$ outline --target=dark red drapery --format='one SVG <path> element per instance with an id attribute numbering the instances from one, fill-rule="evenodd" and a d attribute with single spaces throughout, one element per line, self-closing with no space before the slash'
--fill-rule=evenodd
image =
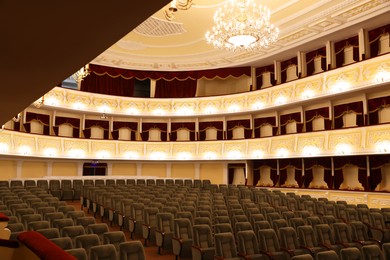
<path id="1" fill-rule="evenodd" d="M 154 129 L 159 129 L 161 132 L 161 141 L 167 141 L 167 123 L 142 123 L 142 131 L 141 136 L 143 141 L 148 141 L 149 137 L 149 130 Z"/>
<path id="2" fill-rule="evenodd" d="M 31 131 L 31 121 L 36 121 L 40 122 L 43 126 L 43 134 L 46 135 L 50 135 L 50 115 L 41 114 L 29 112 L 26 112 L 26 123 L 24 123 L 24 125 L 26 132 L 30 133 Z"/>
<path id="3" fill-rule="evenodd" d="M 221 121 L 210 121 L 206 122 L 199 122 L 199 140 L 201 141 L 205 141 L 206 139 L 206 130 L 209 128 L 216 128 L 217 132 L 217 140 L 223 140 L 223 122 Z"/>
<path id="4" fill-rule="evenodd" d="M 330 120 L 329 113 L 329 107 L 322 107 L 324 108 L 319 108 L 305 111 L 305 116 L 306 132 L 312 132 L 313 130 L 313 123 L 312 125 L 313 120 L 319 117 L 323 117 L 324 118 L 324 122 L 325 130 L 331 130 L 332 121 Z"/>
<path id="5" fill-rule="evenodd" d="M 304 164 L 305 170 L 304 168 L 305 174 L 302 188 L 303 187 L 308 188 L 310 183 L 313 179 L 313 174 L 312 170 L 313 166 L 319 165 L 324 167 L 324 180 L 327 184 L 329 189 L 333 189 L 333 182 L 331 164 L 331 157 L 319 157 L 317 158 L 304 158 Z"/>
<path id="6" fill-rule="evenodd" d="M 105 121 L 97 120 L 86 119 L 85 122 L 85 126 L 83 131 L 85 139 L 86 138 L 90 138 L 91 136 L 91 128 L 95 126 L 97 126 L 103 129 L 104 131 L 104 139 L 108 139 L 109 137 L 109 121 Z"/>
<path id="7" fill-rule="evenodd" d="M 283 159 L 279 160 L 279 175 L 280 173 L 279 181 L 279 185 L 281 186 L 285 183 L 287 176 L 287 168 L 288 166 L 292 166 L 295 167 L 295 179 L 297 182 L 299 187 L 303 186 L 302 185 L 302 159 L 298 158 L 294 158 L 296 159 Z"/>
<path id="8" fill-rule="evenodd" d="M 276 84 L 275 77 L 275 73 L 274 64 L 270 65 L 257 68 L 256 68 L 255 72 L 256 74 L 256 89 L 261 89 L 261 87 L 263 83 L 263 76 L 262 78 L 263 73 L 270 72 L 271 74 L 271 84 L 274 86 Z"/>
<path id="9" fill-rule="evenodd" d="M 373 99 L 369 99 L 368 102 L 368 109 L 369 121 L 370 125 L 374 125 L 379 124 L 379 114 L 378 114 L 381 109 L 390 106 L 390 96 L 385 96 L 387 97 L 381 97 Z"/>
<path id="10" fill-rule="evenodd" d="M 343 181 L 343 174 L 342 167 L 346 165 L 355 165 L 359 167 L 358 174 L 358 179 L 360 183 L 361 183 L 365 190 L 368 190 L 368 182 L 367 173 L 366 166 L 367 168 L 366 161 L 366 156 L 340 156 L 338 157 L 333 157 L 334 163 L 334 187 L 335 189 L 339 189 L 341 184 Z"/>
<path id="11" fill-rule="evenodd" d="M 266 160 L 257 160 L 253 161 L 253 182 L 255 186 L 258 182 L 260 178 L 260 167 L 263 166 L 269 166 L 271 170 L 270 175 L 272 176 L 270 176 L 274 186 L 276 185 L 279 179 L 279 176 L 277 170 L 277 160 L 275 159 L 270 159 Z"/>
<path id="12" fill-rule="evenodd" d="M 297 57 L 293 57 L 293 58 L 281 62 L 281 83 L 285 83 L 287 79 L 287 69 L 288 67 L 293 65 L 297 65 L 298 63 Z"/>
<path id="13" fill-rule="evenodd" d="M 235 120 L 227 121 L 227 139 L 230 140 L 233 138 L 233 129 L 237 127 L 244 127 L 244 133 L 245 139 L 250 139 L 252 135 L 252 130 L 250 127 L 250 119 L 245 119 L 241 120 Z"/>
<path id="14" fill-rule="evenodd" d="M 307 76 L 309 76 L 313 75 L 314 71 L 314 59 L 319 56 L 321 57 L 321 67 L 325 72 L 326 68 L 326 47 L 323 47 L 316 50 L 306 53 L 306 63 L 307 69 L 306 67 L 307 72 Z"/>
<path id="15" fill-rule="evenodd" d="M 387 25 L 377 28 L 368 32 L 369 38 L 370 49 L 370 53 L 371 57 L 375 57 L 378 56 L 379 50 L 379 40 L 381 36 L 387 33 L 390 33 L 390 24 L 387 24 Z"/>
<path id="16" fill-rule="evenodd" d="M 73 129 L 73 133 L 72 135 L 74 138 L 78 138 L 80 134 L 80 119 L 76 118 L 60 117 L 55 117 L 55 126 L 52 126 L 56 136 L 57 135 L 58 137 L 59 126 L 63 124 L 67 124 L 71 126 Z"/>
<path id="17" fill-rule="evenodd" d="M 296 124 L 297 129 L 297 133 L 301 133 L 303 128 L 303 125 L 301 117 L 301 112 L 296 112 L 294 113 L 283 115 L 280 116 L 280 125 L 281 133 L 282 135 L 286 134 L 286 125 L 291 122 L 294 121 L 298 124 Z"/>
<path id="18" fill-rule="evenodd" d="M 357 35 L 341 41 L 335 43 L 336 63 L 336 67 L 342 67 L 344 62 L 344 49 L 347 47 L 352 46 L 353 48 L 353 60 L 355 61 L 359 61 L 359 44 L 358 35 Z"/>
<path id="19" fill-rule="evenodd" d="M 259 118 L 255 118 L 254 121 L 254 132 L 255 138 L 260 138 L 260 128 L 264 125 L 268 124 L 272 126 L 272 135 L 274 136 L 277 134 L 278 128 L 276 125 L 276 116 L 272 116 L 272 117 Z"/>
<path id="20" fill-rule="evenodd" d="M 334 115 L 335 129 L 339 129 L 343 128 L 343 115 L 350 112 L 354 112 L 358 115 L 356 115 L 357 119 L 356 120 L 357 126 L 364 126 L 363 104 L 363 102 L 362 101 L 358 101 L 356 102 L 334 106 Z"/>
<path id="21" fill-rule="evenodd" d="M 369 185 L 369 189 L 373 191 L 374 191 L 378 184 L 381 183 L 382 179 L 382 174 L 381 167 L 385 165 L 389 165 L 390 163 L 390 157 L 387 153 L 383 155 L 373 155 L 369 156 L 370 170 Z"/>
<path id="22" fill-rule="evenodd" d="M 175 79 L 171 80 L 170 80 L 161 79 L 157 80 L 156 85 L 155 98 L 184 98 L 195 97 L 196 93 L 197 85 L 197 81 L 192 79 L 180 80 Z"/>
<path id="23" fill-rule="evenodd" d="M 113 124 L 113 130 L 111 133 L 112 137 L 114 140 L 118 140 L 119 136 L 119 130 L 122 128 L 126 128 L 130 130 L 130 140 L 136 140 L 136 134 L 138 130 L 138 123 L 136 122 L 130 122 L 114 121 Z"/>
<path id="24" fill-rule="evenodd" d="M 195 141 L 195 122 L 173 122 L 175 123 L 171 123 L 171 127 L 170 140 L 172 141 L 176 141 L 177 139 L 177 131 L 180 129 L 188 129 L 190 132 L 190 141 Z"/>

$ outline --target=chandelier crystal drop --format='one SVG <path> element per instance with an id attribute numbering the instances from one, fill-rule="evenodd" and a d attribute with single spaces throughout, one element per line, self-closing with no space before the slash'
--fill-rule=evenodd
<path id="1" fill-rule="evenodd" d="M 254 51 L 267 48 L 276 41 L 279 35 L 279 29 L 270 23 L 270 11 L 267 7 L 256 5 L 253 0 L 230 0 L 230 3 L 217 10 L 214 16 L 214 22 L 215 24 L 211 31 L 208 31 L 205 36 L 207 42 L 217 48 L 232 51 Z"/>

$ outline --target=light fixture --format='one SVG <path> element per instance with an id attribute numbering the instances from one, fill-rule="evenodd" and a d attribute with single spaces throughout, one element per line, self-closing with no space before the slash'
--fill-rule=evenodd
<path id="1" fill-rule="evenodd" d="M 86 65 L 81 68 L 76 72 L 72 75 L 72 77 L 79 85 L 83 79 L 90 74 L 89 64 Z"/>
<path id="2" fill-rule="evenodd" d="M 217 48 L 229 50 L 231 51 L 240 50 L 254 51 L 267 48 L 276 41 L 279 35 L 279 29 L 270 23 L 270 12 L 268 8 L 264 6 L 259 6 L 252 0 L 230 0 L 230 4 L 224 5 L 224 7 L 217 10 L 214 16 L 214 22 L 215 24 L 211 31 L 208 31 L 205 36 L 207 42 Z"/>
<path id="3" fill-rule="evenodd" d="M 165 17 L 168 21 L 172 21 L 174 18 L 174 13 L 178 11 L 179 10 L 188 10 L 193 4 L 192 0 L 174 0 L 170 3 L 170 7 L 166 10 L 164 11 Z"/>

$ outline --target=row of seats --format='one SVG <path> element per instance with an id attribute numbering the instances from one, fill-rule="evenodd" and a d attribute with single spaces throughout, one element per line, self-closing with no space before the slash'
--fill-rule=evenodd
<path id="1" fill-rule="evenodd" d="M 15 189 L 11 190 L 5 187 L 0 187 L 0 213 L 7 215 L 10 220 L 7 227 L 11 232 L 10 240 L 15 240 L 22 233 L 26 231 L 36 231 L 40 233 L 56 245 L 74 255 L 79 259 L 97 259 L 96 255 L 105 255 L 111 257 L 108 259 L 116 259 L 120 254 L 120 259 L 126 259 L 134 254 L 139 254 L 144 255 L 143 250 L 135 250 L 136 247 L 143 248 L 136 243 L 126 241 L 125 235 L 122 231 L 110 232 L 107 224 L 101 223 L 98 225 L 93 217 L 87 217 L 83 211 L 76 211 L 74 207 L 66 205 L 66 202 L 62 201 L 40 188 L 35 187 L 28 190 L 23 188 Z"/>
<path id="2" fill-rule="evenodd" d="M 347 223 L 337 223 L 343 220 L 341 212 L 360 211 L 368 213 L 369 218 L 373 219 L 379 214 L 378 209 L 369 209 L 360 205 L 350 205 L 345 202 L 331 202 L 324 199 L 319 200 L 306 196 L 300 197 L 295 195 L 256 189 L 250 189 L 244 186 L 238 187 L 220 186 L 222 193 L 213 193 L 209 190 L 196 189 L 182 186 L 167 187 L 155 186 L 151 187 L 139 186 L 134 186 L 131 191 L 126 191 L 126 186 L 117 186 L 115 190 L 108 187 L 84 187 L 83 195 L 88 196 L 82 199 L 83 206 L 95 214 L 99 213 L 103 220 L 106 217 L 124 228 L 129 230 L 131 234 L 142 235 L 145 241 L 152 241 L 156 243 L 159 249 L 173 250 L 174 255 L 181 256 L 196 255 L 192 246 L 210 245 L 204 242 L 195 241 L 196 234 L 200 232 L 199 229 L 208 230 L 213 239 L 209 239 L 209 242 L 217 239 L 216 234 L 223 233 L 231 233 L 236 242 L 240 240 L 238 235 L 242 231 L 250 231 L 258 241 L 269 241 L 271 236 L 281 244 L 279 230 L 273 229 L 279 221 L 280 228 L 285 228 L 284 234 L 289 236 L 287 240 L 293 238 L 300 243 L 294 245 L 298 248 L 304 245 L 304 240 L 315 241 L 316 237 L 314 223 L 318 222 L 325 229 L 330 230 L 333 239 L 333 227 L 339 226 L 344 228 Z M 346 234 L 350 234 L 349 230 L 343 229 L 344 233 L 338 232 L 343 239 Z M 320 253 L 307 249 L 304 253 Z M 222 254 L 216 248 L 211 251 L 217 254 Z M 339 255 L 342 248 L 338 248 L 337 252 Z M 296 223 L 294 227 L 291 226 L 295 219 Z M 263 252 L 267 251 L 267 247 L 264 247 Z M 360 214 L 350 214 L 356 217 Z M 199 237 L 208 237 L 203 235 Z M 370 230 L 374 230 L 373 226 Z"/>

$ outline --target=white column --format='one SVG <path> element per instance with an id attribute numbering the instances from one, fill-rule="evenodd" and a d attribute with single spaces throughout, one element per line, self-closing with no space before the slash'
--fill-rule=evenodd
<path id="1" fill-rule="evenodd" d="M 112 176 L 112 163 L 107 163 L 107 176 Z"/>
<path id="2" fill-rule="evenodd" d="M 47 161 L 47 176 L 52 176 L 53 169 L 52 165 L 53 167 L 53 162 L 51 161 Z"/>
<path id="3" fill-rule="evenodd" d="M 137 169 L 137 176 L 142 176 L 142 164 L 141 163 L 137 163 L 136 165 L 137 167 L 136 171 Z"/>
<path id="4" fill-rule="evenodd" d="M 166 163 L 166 178 L 171 178 L 172 166 L 172 164 L 170 163 Z"/>
<path id="5" fill-rule="evenodd" d="M 77 165 L 77 175 L 79 176 L 83 176 L 83 163 L 82 162 L 78 162 Z"/>
<path id="6" fill-rule="evenodd" d="M 19 160 L 21 161 L 17 161 L 16 170 L 16 178 L 22 178 L 22 177 L 23 161 Z"/>
<path id="7" fill-rule="evenodd" d="M 228 184 L 228 173 L 229 175 L 228 170 L 228 165 L 226 162 L 223 166 L 223 174 L 224 172 L 223 177 L 222 185 L 223 184 Z"/>
<path id="8" fill-rule="evenodd" d="M 195 177 L 194 175 L 195 179 L 200 179 L 200 163 L 196 163 L 194 164 L 195 170 Z"/>

